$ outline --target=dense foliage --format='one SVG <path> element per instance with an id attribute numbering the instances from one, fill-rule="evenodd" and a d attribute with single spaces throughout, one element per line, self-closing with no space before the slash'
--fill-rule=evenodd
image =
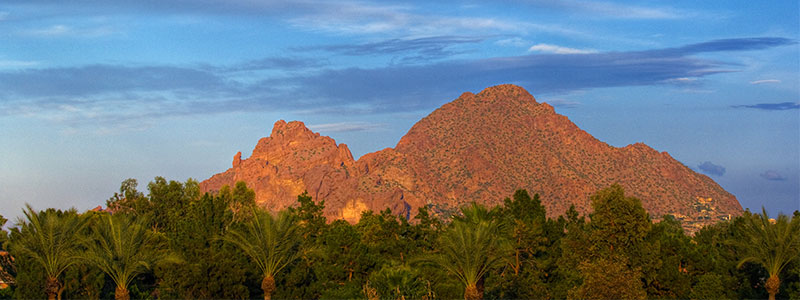
<path id="1" fill-rule="evenodd" d="M 0 298 L 226 299 L 274 298 L 279 299 L 582 299 L 669 299 L 800 298 L 800 212 L 770 220 L 764 210 L 759 214 L 749 213 L 687 235 L 678 220 L 669 216 L 653 221 L 636 198 L 629 197 L 616 185 L 599 191 L 590 198 L 594 212 L 583 218 L 572 208 L 563 216 L 548 219 L 539 196 L 518 190 L 499 207 L 489 208 L 475 204 L 467 206 L 449 220 L 438 220 L 423 206 L 411 221 L 389 211 L 365 211 L 356 225 L 323 217 L 324 201 L 316 201 L 306 194 L 299 195 L 297 205 L 281 213 L 271 214 L 255 207 L 254 193 L 241 182 L 212 194 L 200 192 L 197 181 L 178 182 L 157 178 L 147 186 L 148 194 L 138 191 L 136 181 L 129 178 L 106 204 L 115 213 L 25 209 L 25 217 L 10 228 L 10 235 L 0 231 L 0 244 L 14 259 L 0 259 L 2 270 L 16 282 L 0 292 Z"/>

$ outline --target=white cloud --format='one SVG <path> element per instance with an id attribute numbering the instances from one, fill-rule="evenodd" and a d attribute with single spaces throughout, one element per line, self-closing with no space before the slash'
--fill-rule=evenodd
<path id="1" fill-rule="evenodd" d="M 73 31 L 70 27 L 63 25 L 54 25 L 46 28 L 31 30 L 27 32 L 32 35 L 43 36 L 58 36 L 67 34 Z"/>
<path id="2" fill-rule="evenodd" d="M 30 67 L 35 66 L 39 64 L 39 62 L 35 61 L 31 61 L 9 60 L 1 60 L 0 58 L 0 69 L 13 69 Z"/>
<path id="3" fill-rule="evenodd" d="M 75 28 L 65 25 L 59 24 L 57 25 L 53 25 L 49 27 L 36 29 L 27 30 L 20 32 L 22 35 L 42 37 L 81 37 L 90 38 L 106 36 L 113 34 L 115 31 L 108 27 L 80 28 Z"/>
<path id="4" fill-rule="evenodd" d="M 331 123 L 311 125 L 310 124 L 309 128 L 315 131 L 323 132 L 342 132 L 361 131 L 365 131 L 379 129 L 385 127 L 385 124 L 378 123 L 358 122 L 340 122 L 338 123 Z"/>
<path id="5" fill-rule="evenodd" d="M 564 99 L 551 99 L 544 102 L 547 103 L 554 107 L 565 108 L 574 108 L 580 105 L 582 103 L 578 102 Z"/>
<path id="6" fill-rule="evenodd" d="M 447 35 L 460 35 L 467 31 L 473 34 L 490 34 L 513 33 L 545 32 L 549 33 L 574 36 L 582 36 L 586 34 L 560 26 L 549 24 L 540 24 L 489 17 L 467 17 L 425 14 L 416 12 L 413 7 L 392 5 L 383 5 L 367 3 L 337 2 L 325 2 L 314 9 L 288 20 L 289 24 L 304 29 L 340 34 L 399 34 L 410 38 L 424 36 Z"/>
<path id="7" fill-rule="evenodd" d="M 597 51 L 592 49 L 580 49 L 564 47 L 555 45 L 541 43 L 530 47 L 528 51 L 533 52 L 538 52 L 560 54 L 584 54 L 597 53 Z"/>
<path id="8" fill-rule="evenodd" d="M 697 13 L 690 11 L 676 9 L 669 7 L 642 6 L 623 4 L 593 0 L 589 1 L 581 0 L 562 0 L 558 1 L 540 0 L 528 0 L 537 5 L 552 7 L 556 7 L 568 10 L 571 12 L 582 12 L 593 16 L 622 19 L 676 19 L 696 17 Z"/>
<path id="9" fill-rule="evenodd" d="M 675 19 L 689 17 L 690 14 L 686 12 L 679 12 L 671 8 L 657 8 L 617 4 L 613 3 L 589 1 L 588 2 L 576 1 L 579 4 L 588 10 L 601 14 L 620 18 L 637 19 Z"/>
<path id="10" fill-rule="evenodd" d="M 522 47 L 527 45 L 531 42 L 518 37 L 513 37 L 515 38 L 504 39 L 496 41 L 495 44 L 499 45 L 500 46 L 505 46 Z"/>
<path id="11" fill-rule="evenodd" d="M 766 79 L 762 80 L 758 80 L 752 81 L 749 83 L 755 85 L 761 84 L 774 83 L 781 83 L 781 81 L 776 79 Z"/>

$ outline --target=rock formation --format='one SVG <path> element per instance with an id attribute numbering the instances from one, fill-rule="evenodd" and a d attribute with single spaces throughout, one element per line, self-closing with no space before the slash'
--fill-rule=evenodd
<path id="1" fill-rule="evenodd" d="M 201 183 L 203 191 L 213 191 L 241 180 L 256 191 L 256 201 L 269 209 L 278 210 L 295 204 L 297 195 L 306 190 L 316 200 L 325 200 L 325 216 L 355 222 L 366 208 L 375 211 L 391 208 L 393 212 L 409 217 L 414 215 L 420 206 L 428 205 L 438 214 L 452 213 L 461 205 L 472 202 L 496 205 L 520 188 L 539 194 L 550 216 L 563 214 L 572 204 L 583 214 L 590 211 L 589 195 L 614 183 L 622 185 L 628 194 L 638 197 L 653 218 L 670 213 L 692 223 L 704 224 L 740 214 L 742 209 L 738 201 L 707 176 L 696 173 L 664 152 L 659 152 L 641 143 L 616 148 L 594 138 L 545 103 L 538 103 L 525 89 L 512 85 L 489 87 L 478 94 L 466 93 L 439 108 L 413 126 L 395 147 L 368 154 L 355 161 L 346 145 L 308 130 L 302 122 L 276 122 L 269 138 L 262 138 L 246 160 L 237 152 L 232 168 Z"/>

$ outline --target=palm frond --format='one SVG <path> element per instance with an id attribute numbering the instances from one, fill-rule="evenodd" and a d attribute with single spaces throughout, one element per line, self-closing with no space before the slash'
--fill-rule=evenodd
<path id="1" fill-rule="evenodd" d="M 303 253 L 296 249 L 300 242 L 297 221 L 292 215 L 284 211 L 280 212 L 276 218 L 269 213 L 253 208 L 253 217 L 240 228 L 231 228 L 222 239 L 240 248 L 256 265 L 262 271 L 264 275 L 273 276 L 279 272 Z"/>

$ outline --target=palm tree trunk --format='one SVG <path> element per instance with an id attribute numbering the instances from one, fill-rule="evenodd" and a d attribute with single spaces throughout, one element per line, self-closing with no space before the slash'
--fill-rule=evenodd
<path id="1" fill-rule="evenodd" d="M 130 300 L 130 296 L 129 291 L 126 287 L 121 286 L 117 286 L 115 292 L 115 300 Z"/>
<path id="2" fill-rule="evenodd" d="M 779 290 L 780 282 L 778 275 L 774 274 L 776 275 L 771 275 L 767 280 L 765 286 L 766 289 L 769 295 L 769 300 L 775 300 L 775 297 Z"/>
<path id="3" fill-rule="evenodd" d="M 275 289 L 275 282 L 273 276 L 269 275 L 266 275 L 262 281 L 261 287 L 264 293 L 264 300 L 271 300 L 271 295 Z"/>
<path id="4" fill-rule="evenodd" d="M 57 299 L 59 289 L 60 285 L 57 278 L 55 277 L 49 277 L 46 279 L 45 286 L 45 291 L 49 300 L 53 300 Z"/>
<path id="5" fill-rule="evenodd" d="M 477 286 L 473 284 L 474 285 L 467 285 L 465 289 L 464 295 L 464 299 L 467 300 L 482 300 L 482 296 L 479 292 Z"/>

